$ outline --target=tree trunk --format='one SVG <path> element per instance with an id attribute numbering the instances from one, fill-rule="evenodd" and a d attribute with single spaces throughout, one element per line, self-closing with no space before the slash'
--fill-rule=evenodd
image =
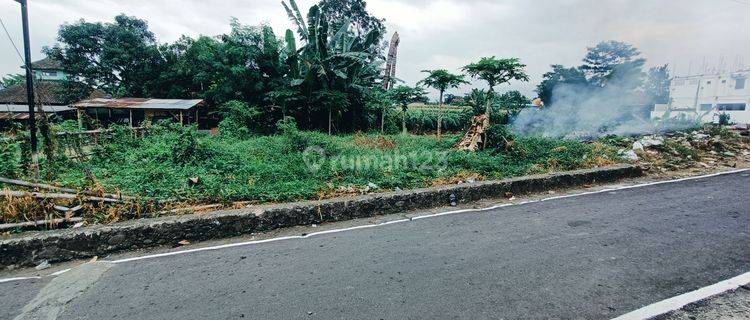
<path id="1" fill-rule="evenodd" d="M 485 113 L 487 117 L 486 121 L 486 125 L 489 126 L 490 122 L 490 118 L 492 106 L 494 95 L 494 91 L 492 87 L 490 87 L 487 98 L 486 107 Z"/>
<path id="2" fill-rule="evenodd" d="M 332 133 L 332 107 L 329 106 L 328 115 L 328 134 L 331 135 Z"/>
<path id="3" fill-rule="evenodd" d="M 439 104 L 438 110 L 437 129 L 437 139 L 440 140 L 441 138 L 441 132 L 443 113 L 443 91 L 440 91 Z"/>
<path id="4" fill-rule="evenodd" d="M 490 121 L 491 111 L 494 95 L 494 90 L 492 86 L 490 86 L 488 93 L 485 113 L 486 115 L 485 123 L 484 128 L 485 126 L 485 131 L 483 134 L 482 144 L 482 148 L 485 149 L 487 144 L 487 136 L 488 138 L 486 131 L 492 123 Z"/>
<path id="5" fill-rule="evenodd" d="M 381 134 L 384 134 L 384 121 L 386 109 L 386 106 L 384 106 L 381 110 Z"/>
<path id="6" fill-rule="evenodd" d="M 406 121 L 406 111 L 407 111 L 406 107 L 403 107 L 402 112 L 402 134 L 405 135 L 407 134 Z"/>

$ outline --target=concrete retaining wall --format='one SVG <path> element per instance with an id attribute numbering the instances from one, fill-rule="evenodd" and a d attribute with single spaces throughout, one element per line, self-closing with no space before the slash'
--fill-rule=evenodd
<path id="1" fill-rule="evenodd" d="M 286 227 L 346 220 L 407 211 L 445 206 L 450 204 L 450 195 L 454 194 L 459 203 L 465 203 L 485 198 L 500 197 L 509 192 L 516 194 L 538 192 L 599 182 L 609 182 L 641 175 L 641 168 L 629 165 L 621 165 L 604 168 L 522 177 L 512 179 L 375 194 L 355 197 L 262 206 L 237 210 L 219 211 L 207 214 L 176 216 L 128 221 L 110 225 L 94 226 L 85 228 L 26 233 L 0 240 L 0 267 L 34 266 L 43 260 L 56 262 L 100 256 L 128 250 L 175 244 L 180 240 L 199 241 L 223 238 Z"/>

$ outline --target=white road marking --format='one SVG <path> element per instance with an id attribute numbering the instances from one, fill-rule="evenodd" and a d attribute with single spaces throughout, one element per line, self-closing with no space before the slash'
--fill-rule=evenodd
<path id="1" fill-rule="evenodd" d="M 633 320 L 648 319 L 675 310 L 677 310 L 691 303 L 705 299 L 722 293 L 727 291 L 734 290 L 746 284 L 750 283 L 750 272 L 749 272 L 733 278 L 690 292 L 661 301 L 644 307 L 615 318 L 614 320 Z"/>
<path id="2" fill-rule="evenodd" d="M 0 283 L 3 283 L 15 281 L 30 280 L 40 279 L 43 277 L 38 276 L 34 276 L 32 277 L 18 277 L 12 278 L 0 279 Z"/>
<path id="3" fill-rule="evenodd" d="M 49 275 L 52 276 L 56 276 L 62 274 L 71 270 L 71 268 L 66 269 L 60 270 Z"/>
<path id="4" fill-rule="evenodd" d="M 469 212 L 478 212 L 492 210 L 505 207 L 525 205 L 528 204 L 562 199 L 629 189 L 686 181 L 708 178 L 717 176 L 733 174 L 741 172 L 750 171 L 750 169 L 735 170 L 699 176 L 689 177 L 671 180 L 653 182 L 627 186 L 621 186 L 594 191 L 550 197 L 536 200 L 530 200 L 521 202 L 501 204 L 483 208 L 471 209 L 463 209 L 432 214 L 417 216 L 407 219 L 402 219 L 375 224 L 328 230 L 297 236 L 288 236 L 269 239 L 243 242 L 200 248 L 157 254 L 129 258 L 111 261 L 113 263 L 122 263 L 156 258 L 176 255 L 197 252 L 218 250 L 228 248 L 250 245 L 294 239 L 303 239 L 321 235 L 370 228 L 422 219 L 439 217 L 446 215 Z"/>
<path id="5" fill-rule="evenodd" d="M 612 188 L 606 188 L 601 190 L 564 195 L 550 197 L 541 199 L 495 205 L 489 207 L 472 209 L 463 209 L 417 216 L 411 218 L 389 221 L 376 224 L 358 226 L 346 228 L 328 230 L 296 236 L 287 236 L 268 239 L 227 244 L 215 246 L 192 249 L 134 257 L 110 261 L 102 261 L 116 264 L 185 254 L 198 252 L 219 250 L 229 248 L 259 244 L 294 239 L 303 239 L 326 234 L 338 233 L 360 229 L 371 228 L 429 218 L 433 218 L 453 214 L 469 212 L 479 212 L 497 209 L 512 206 L 516 206 L 583 196 L 644 187 L 665 184 L 701 179 L 750 171 L 750 169 L 735 170 L 704 175 L 661 181 L 652 182 L 627 186 L 619 186 Z M 0 283 L 4 282 L 21 280 L 36 279 L 41 277 L 0 279 Z M 66 269 L 54 273 L 48 276 L 56 276 L 64 273 L 71 269 Z"/>

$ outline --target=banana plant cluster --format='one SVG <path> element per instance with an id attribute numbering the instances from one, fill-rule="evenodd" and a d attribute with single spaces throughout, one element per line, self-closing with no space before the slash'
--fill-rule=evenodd
<path id="1" fill-rule="evenodd" d="M 381 68 L 382 60 L 378 58 L 377 50 L 381 36 L 379 29 L 370 30 L 363 35 L 359 35 L 350 30 L 351 25 L 350 21 L 344 21 L 338 29 L 333 29 L 328 18 L 316 4 L 310 8 L 305 20 L 294 0 L 282 3 L 290 19 L 296 27 L 297 34 L 302 43 L 301 47 L 297 48 L 293 30 L 287 30 L 285 37 L 288 55 L 286 62 L 289 70 L 288 77 L 290 86 L 301 94 L 304 106 L 304 115 L 298 115 L 298 121 L 317 123 L 326 122 L 328 132 L 332 134 L 335 125 L 339 131 L 358 127 L 357 121 L 364 117 L 364 100 L 381 76 Z M 328 118 L 321 122 L 323 114 Z"/>

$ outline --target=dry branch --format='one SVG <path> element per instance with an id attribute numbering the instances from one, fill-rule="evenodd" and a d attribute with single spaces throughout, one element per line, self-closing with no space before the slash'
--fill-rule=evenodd
<path id="1" fill-rule="evenodd" d="M 131 197 L 113 194 L 99 194 L 95 192 L 87 191 L 79 191 L 74 189 L 59 187 L 46 184 L 26 182 L 26 181 L 11 179 L 0 177 L 0 183 L 31 188 L 36 188 L 46 190 L 58 191 L 60 192 L 77 194 L 78 193 L 84 194 L 90 196 L 97 196 L 102 195 L 103 197 L 117 199 L 134 199 Z"/>
<path id="2" fill-rule="evenodd" d="M 36 227 L 46 225 L 52 225 L 61 223 L 65 222 L 72 223 L 77 223 L 83 221 L 83 218 L 79 217 L 74 217 L 67 219 L 63 218 L 47 220 L 33 221 L 16 223 L 0 224 L 0 230 L 8 230 L 17 228 Z"/>
<path id="3" fill-rule="evenodd" d="M 30 196 L 34 198 L 41 199 L 63 199 L 72 200 L 79 199 L 91 202 L 121 203 L 123 201 L 119 199 L 110 198 L 93 196 L 82 196 L 74 194 L 62 193 L 50 193 L 32 192 L 18 191 L 8 190 L 0 191 L 0 196 L 11 197 L 23 197 Z"/>

